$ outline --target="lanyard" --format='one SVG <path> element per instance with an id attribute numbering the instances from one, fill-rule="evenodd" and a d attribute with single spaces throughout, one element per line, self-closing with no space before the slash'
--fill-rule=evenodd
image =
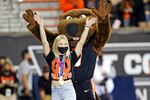
<path id="1" fill-rule="evenodd" d="M 59 73 L 59 77 L 60 79 L 63 75 L 63 69 L 65 62 L 65 57 L 63 56 L 61 61 L 60 62 L 60 66 Z"/>

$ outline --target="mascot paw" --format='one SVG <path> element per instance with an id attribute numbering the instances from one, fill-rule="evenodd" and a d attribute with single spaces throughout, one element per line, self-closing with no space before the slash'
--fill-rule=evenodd
<path id="1" fill-rule="evenodd" d="M 98 10 L 98 14 L 101 19 L 105 19 L 109 14 L 111 12 L 112 6 L 110 1 L 108 0 L 100 0 Z"/>
<path id="2" fill-rule="evenodd" d="M 27 23 L 29 23 L 27 26 L 29 30 L 31 30 L 37 26 L 39 25 L 37 23 L 34 19 L 34 14 L 32 10 L 30 9 L 26 10 L 26 12 L 27 13 L 23 14 L 23 17 Z"/>

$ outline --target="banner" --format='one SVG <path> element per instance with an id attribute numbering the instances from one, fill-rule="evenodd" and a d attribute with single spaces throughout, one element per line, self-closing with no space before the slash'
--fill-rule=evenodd
<path id="1" fill-rule="evenodd" d="M 135 93 L 136 91 L 137 99 L 140 100 L 150 100 L 150 35 L 140 33 L 142 34 L 137 34 L 119 35 L 113 35 L 109 43 L 105 46 L 104 50 L 104 54 L 103 58 L 106 59 L 110 59 L 112 66 L 114 66 L 118 76 L 130 76 L 134 77 L 134 84 L 136 88 Z"/>

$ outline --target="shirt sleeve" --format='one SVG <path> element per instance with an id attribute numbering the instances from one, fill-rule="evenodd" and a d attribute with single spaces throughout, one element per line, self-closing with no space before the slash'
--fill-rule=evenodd
<path id="1" fill-rule="evenodd" d="M 50 50 L 49 54 L 46 56 L 45 57 L 46 60 L 49 65 L 50 65 L 50 64 L 53 60 L 55 57 L 55 56 L 52 50 Z"/>
<path id="2" fill-rule="evenodd" d="M 75 65 L 78 60 L 79 60 L 80 56 L 78 57 L 75 51 L 75 50 L 71 52 L 71 62 L 73 66 Z"/>

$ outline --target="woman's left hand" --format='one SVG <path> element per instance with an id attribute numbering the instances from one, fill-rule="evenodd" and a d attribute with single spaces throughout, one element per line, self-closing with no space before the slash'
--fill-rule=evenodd
<path id="1" fill-rule="evenodd" d="M 44 22 L 43 18 L 36 14 L 34 14 L 34 18 L 37 22 L 37 23 L 41 25 L 42 24 L 43 26 Z"/>
<path id="2" fill-rule="evenodd" d="M 91 26 L 97 22 L 97 18 L 93 17 L 90 19 L 88 18 L 86 21 L 86 25 L 85 26 L 89 27 L 87 28 L 91 28 Z"/>

